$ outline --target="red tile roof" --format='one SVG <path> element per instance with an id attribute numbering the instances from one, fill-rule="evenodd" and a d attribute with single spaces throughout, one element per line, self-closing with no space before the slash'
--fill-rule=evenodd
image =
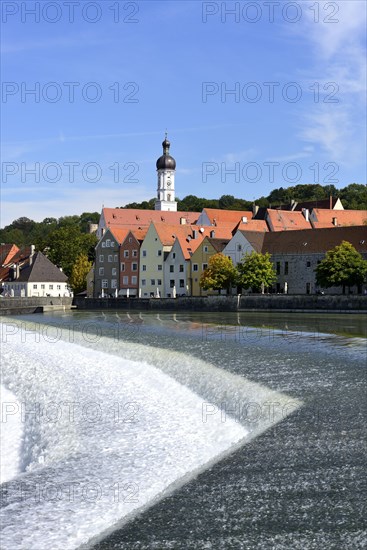
<path id="1" fill-rule="evenodd" d="M 8 264 L 11 260 L 11 259 L 19 250 L 18 246 L 14 244 L 1 244 L 0 247 L 0 266 Z"/>
<path id="2" fill-rule="evenodd" d="M 175 225 L 163 223 L 153 223 L 159 237 L 163 245 L 168 246 L 172 246 L 175 240 L 179 235 L 183 238 L 187 238 L 194 235 L 193 234 L 194 229 L 198 230 L 197 226 L 194 227 L 190 225 Z"/>
<path id="3" fill-rule="evenodd" d="M 253 217 L 253 213 L 249 211 L 245 211 L 225 210 L 218 209 L 204 208 L 203 211 L 208 217 L 212 225 L 221 225 L 225 223 L 235 225 L 242 221 L 242 218 L 245 217 L 249 220 Z"/>
<path id="4" fill-rule="evenodd" d="M 313 227 L 318 229 L 322 228 L 344 226 L 355 226 L 367 224 L 367 210 L 328 210 L 316 208 L 312 210 L 310 217 Z"/>
<path id="5" fill-rule="evenodd" d="M 193 212 L 179 212 L 131 209 L 103 208 L 102 213 L 107 227 L 118 226 L 127 226 L 132 228 L 136 226 L 149 226 L 151 222 L 174 224 L 180 224 L 181 217 L 185 219 L 187 224 L 192 224 L 196 222 L 199 216 L 199 213 Z"/>
<path id="6" fill-rule="evenodd" d="M 311 223 L 306 220 L 302 212 L 298 211 L 291 211 L 279 210 L 267 209 L 266 219 L 269 225 L 270 231 L 281 231 L 298 230 L 302 230 L 311 229 Z"/>
<path id="7" fill-rule="evenodd" d="M 261 232 L 265 232 L 269 231 L 268 226 L 265 220 L 250 219 L 247 223 L 240 222 L 234 229 L 233 233 L 238 230 L 249 231 Z"/>

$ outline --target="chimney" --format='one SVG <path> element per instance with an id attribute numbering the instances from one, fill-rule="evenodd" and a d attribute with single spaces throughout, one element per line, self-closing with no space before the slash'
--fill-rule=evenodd
<path id="1" fill-rule="evenodd" d="M 193 230 L 193 239 L 196 239 L 198 236 L 198 231 L 197 230 Z"/>
<path id="2" fill-rule="evenodd" d="M 333 217 L 332 220 L 332 224 L 335 226 L 339 225 L 337 223 L 337 217 Z"/>
<path id="3" fill-rule="evenodd" d="M 186 223 L 186 218 L 182 217 L 180 219 L 180 225 L 185 225 Z"/>
<path id="4" fill-rule="evenodd" d="M 245 223 L 245 225 L 248 221 L 247 216 L 243 216 L 242 219 L 242 223 Z"/>
<path id="5" fill-rule="evenodd" d="M 33 245 L 31 245 L 30 249 L 29 262 L 29 266 L 31 266 L 33 262 L 33 257 L 35 253 L 35 246 Z"/>
<path id="6" fill-rule="evenodd" d="M 297 200 L 296 202 L 293 198 L 291 201 L 291 211 L 294 211 L 297 205 Z"/>
<path id="7" fill-rule="evenodd" d="M 210 232 L 210 238 L 215 238 L 215 231 L 213 230 L 211 231 Z"/>
<path id="8" fill-rule="evenodd" d="M 309 210 L 305 208 L 302 209 L 302 210 L 304 217 L 307 223 L 308 221 L 309 223 Z"/>

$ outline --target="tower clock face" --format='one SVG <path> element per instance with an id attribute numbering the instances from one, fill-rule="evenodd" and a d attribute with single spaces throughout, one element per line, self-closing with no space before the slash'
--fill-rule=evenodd
<path id="1" fill-rule="evenodd" d="M 167 184 L 168 187 L 171 186 L 171 181 L 169 180 L 168 179 Z"/>

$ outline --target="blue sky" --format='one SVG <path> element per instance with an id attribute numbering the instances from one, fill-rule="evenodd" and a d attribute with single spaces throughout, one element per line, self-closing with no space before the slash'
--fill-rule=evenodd
<path id="1" fill-rule="evenodd" d="M 1 226 L 23 215 L 41 222 L 45 218 L 99 210 L 104 206 L 114 207 L 154 197 L 156 192 L 155 162 L 160 155 L 165 129 L 171 142 L 171 152 L 177 161 L 176 194 L 181 198 L 189 194 L 212 198 L 230 194 L 250 200 L 269 193 L 273 188 L 301 183 L 333 183 L 339 188 L 353 182 L 366 183 L 366 118 L 365 41 L 366 7 L 365 1 L 311 2 L 276 2 L 271 9 L 268 2 L 216 2 L 164 1 L 126 2 L 113 0 L 64 2 L 44 0 L 40 2 L 3 1 L 2 6 L 2 201 Z M 35 16 L 26 12 L 25 7 L 39 9 Z"/>

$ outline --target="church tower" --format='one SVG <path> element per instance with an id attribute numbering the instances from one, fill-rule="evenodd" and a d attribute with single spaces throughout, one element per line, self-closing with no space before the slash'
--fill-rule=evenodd
<path id="1" fill-rule="evenodd" d="M 163 150 L 163 155 L 157 160 L 156 164 L 158 181 L 157 186 L 157 199 L 155 203 L 155 210 L 166 211 L 177 211 L 177 203 L 175 200 L 175 177 L 176 161 L 169 153 L 170 147 L 170 143 L 167 138 L 167 133 L 162 144 Z"/>

